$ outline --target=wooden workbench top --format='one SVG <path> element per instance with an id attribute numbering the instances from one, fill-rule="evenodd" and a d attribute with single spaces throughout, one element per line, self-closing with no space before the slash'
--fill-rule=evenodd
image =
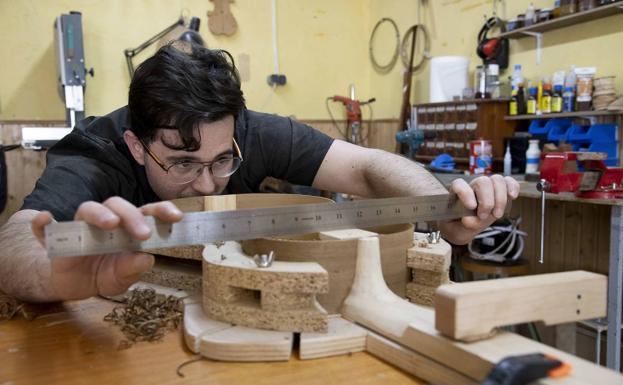
<path id="1" fill-rule="evenodd" d="M 192 363 L 181 369 L 185 377 L 181 378 L 176 373 L 177 366 L 195 357 L 184 345 L 180 331 L 168 333 L 162 342 L 154 343 L 143 342 L 124 350 L 116 350 L 123 337 L 116 327 L 101 320 L 116 304 L 96 297 L 88 300 L 69 302 L 53 307 L 32 321 L 20 319 L 0 322 L 0 384 L 103 384 L 223 384 L 320 385 L 343 384 L 424 384 L 409 375 L 366 353 L 356 353 L 351 355 L 306 361 L 302 361 L 293 356 L 289 362 L 269 363 L 228 363 L 205 360 Z"/>

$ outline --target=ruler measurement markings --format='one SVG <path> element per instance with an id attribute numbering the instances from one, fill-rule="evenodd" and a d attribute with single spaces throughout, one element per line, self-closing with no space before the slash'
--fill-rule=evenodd
<path id="1" fill-rule="evenodd" d="M 317 204 L 261 209 L 248 209 L 226 212 L 209 212 L 187 213 L 181 222 L 173 224 L 162 223 L 148 216 L 148 223 L 153 231 L 152 237 L 145 241 L 133 240 L 124 230 L 104 231 L 79 222 L 61 222 L 46 228 L 49 256 L 70 255 L 81 255 L 117 251 L 121 249 L 134 250 L 206 243 L 221 240 L 239 240 L 256 238 L 271 235 L 313 232 L 324 230 L 380 225 L 455 218 L 465 215 L 473 215 L 473 210 L 466 210 L 459 204 L 456 198 L 443 195 L 414 198 L 395 198 L 355 201 L 336 204 Z"/>

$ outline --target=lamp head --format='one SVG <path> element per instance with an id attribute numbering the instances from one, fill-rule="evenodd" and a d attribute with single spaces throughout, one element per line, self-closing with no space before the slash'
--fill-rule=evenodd
<path id="1" fill-rule="evenodd" d="M 204 39 L 198 34 L 200 23 L 200 19 L 196 17 L 192 17 L 189 25 L 188 30 L 182 33 L 178 40 L 191 43 L 197 44 L 205 47 Z"/>

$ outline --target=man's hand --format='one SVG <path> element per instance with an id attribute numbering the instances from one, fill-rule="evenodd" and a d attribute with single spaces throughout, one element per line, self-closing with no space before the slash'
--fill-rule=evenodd
<path id="1" fill-rule="evenodd" d="M 140 274 L 152 267 L 154 261 L 152 255 L 140 252 L 125 252 L 113 254 L 72 257 L 61 257 L 53 258 L 51 262 L 51 274 L 52 286 L 57 297 L 63 300 L 82 299 L 97 295 L 114 295 L 124 293 L 130 285 L 138 281 Z M 170 202 L 160 202 L 146 205 L 138 208 L 120 197 L 113 197 L 100 204 L 92 201 L 81 204 L 75 215 L 75 220 L 82 220 L 101 229 L 108 230 L 122 227 L 137 240 L 147 240 L 150 236 L 150 230 L 143 216 L 153 216 L 167 222 L 176 222 L 182 219 L 183 213 Z M 45 248 L 44 227 L 55 220 L 49 212 L 40 212 L 31 222 L 32 231 L 39 241 Z"/>
<path id="2" fill-rule="evenodd" d="M 457 179 L 452 182 L 450 192 L 456 193 L 459 199 L 467 209 L 477 209 L 477 216 L 464 217 L 459 220 L 439 223 L 443 238 L 455 244 L 466 244 L 476 235 L 489 226 L 496 220 L 503 217 L 508 202 L 518 197 L 520 186 L 513 178 L 494 175 L 490 177 L 483 176 L 472 180 L 469 184 L 462 179 Z"/>

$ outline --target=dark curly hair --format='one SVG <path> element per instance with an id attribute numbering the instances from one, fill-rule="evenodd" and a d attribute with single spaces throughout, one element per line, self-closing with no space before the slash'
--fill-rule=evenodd
<path id="1" fill-rule="evenodd" d="M 142 63 L 136 70 L 130 85 L 128 105 L 133 132 L 146 143 L 152 142 L 158 129 L 165 128 L 178 129 L 183 143 L 182 149 L 194 151 L 199 149 L 200 144 L 196 134 L 198 124 L 214 122 L 231 115 L 235 118 L 246 105 L 240 85 L 240 80 L 232 57 L 227 51 L 209 49 L 193 44 L 182 45 L 178 42 L 166 45 L 159 49 L 155 55 Z"/>

